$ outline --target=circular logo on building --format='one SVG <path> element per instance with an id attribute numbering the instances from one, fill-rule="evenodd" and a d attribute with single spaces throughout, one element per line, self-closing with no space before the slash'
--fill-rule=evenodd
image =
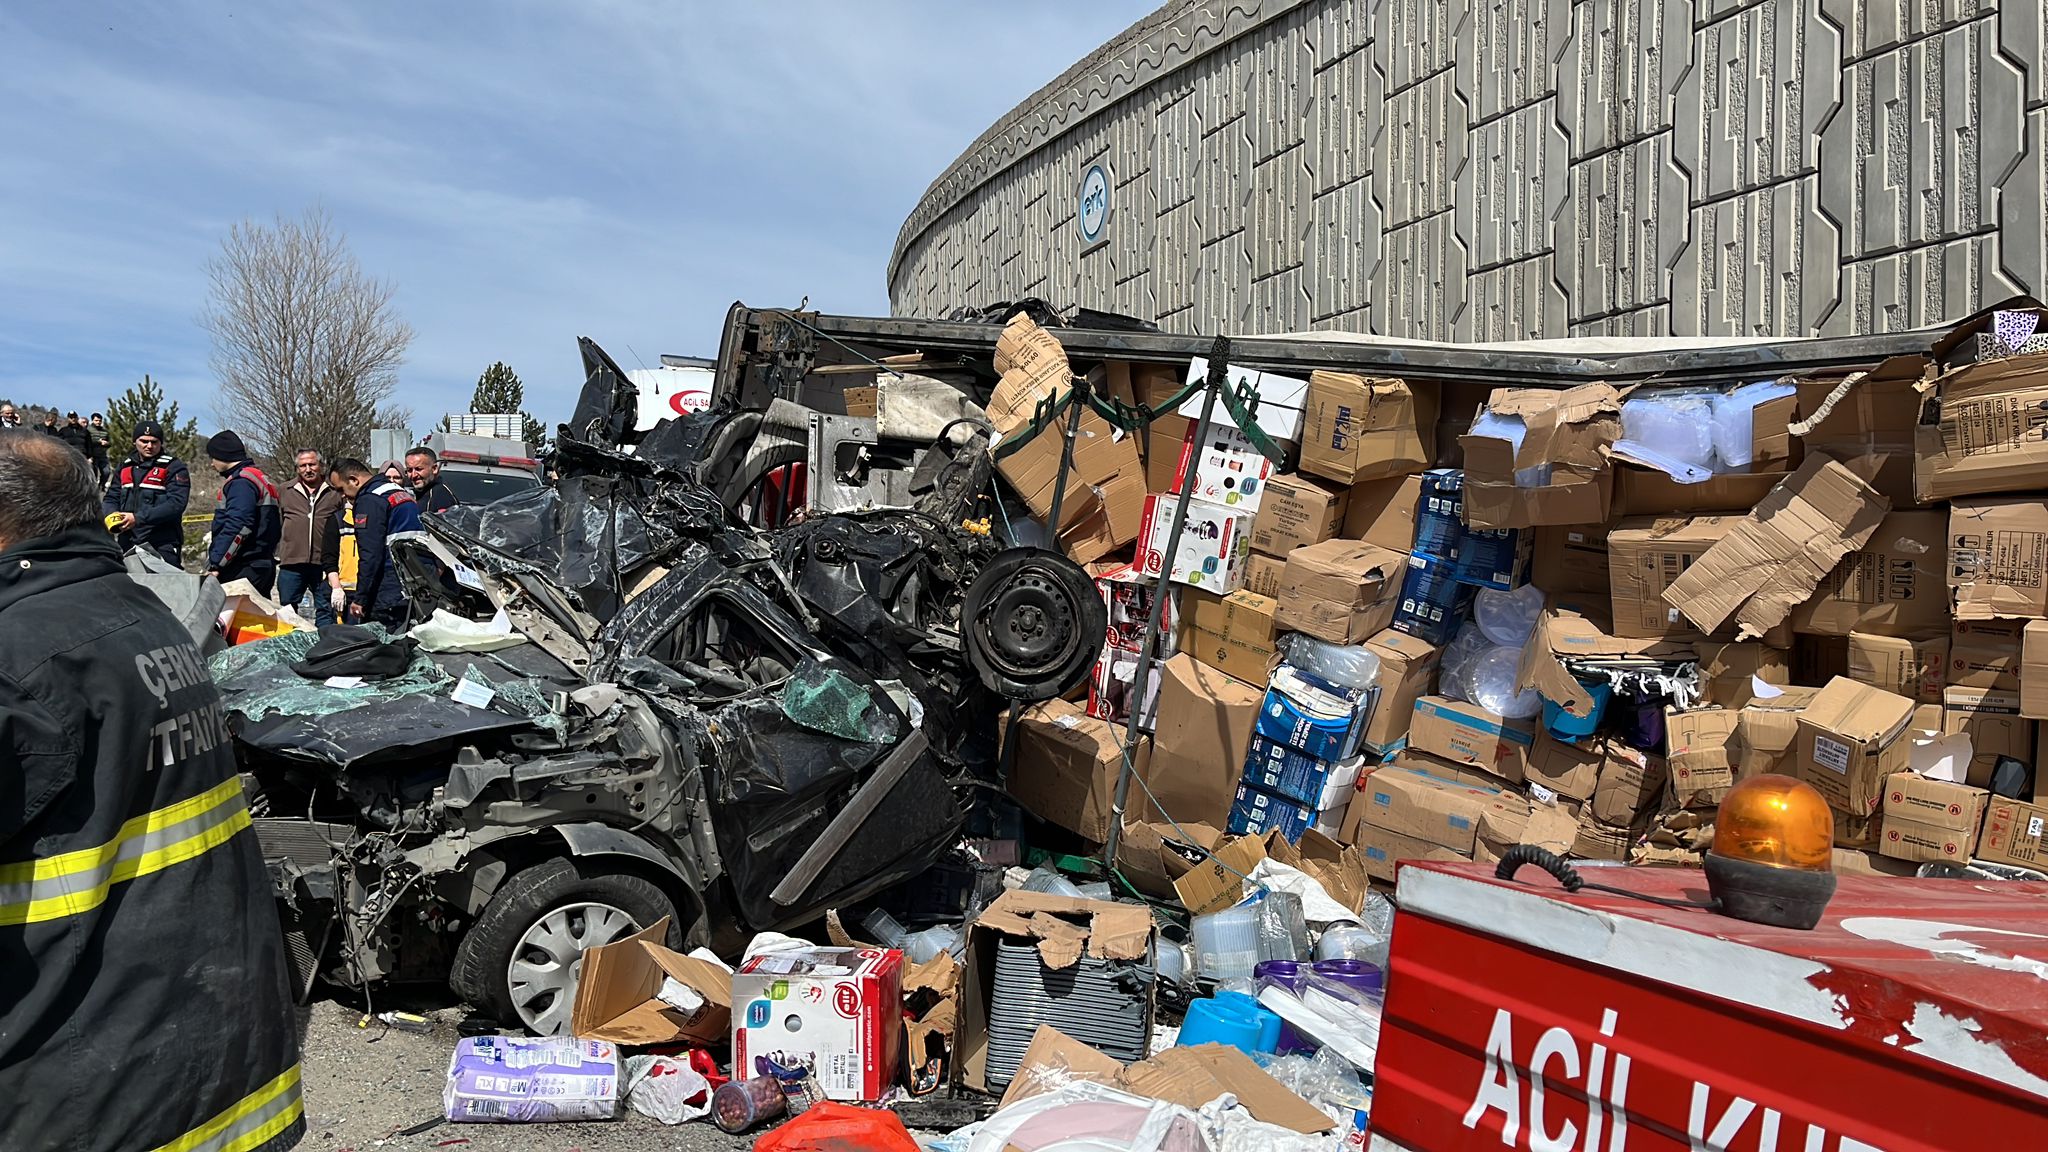
<path id="1" fill-rule="evenodd" d="M 1079 190 L 1077 220 L 1083 243 L 1092 244 L 1101 238 L 1111 212 L 1110 185 L 1105 169 L 1100 163 L 1090 166 L 1084 175 Z"/>

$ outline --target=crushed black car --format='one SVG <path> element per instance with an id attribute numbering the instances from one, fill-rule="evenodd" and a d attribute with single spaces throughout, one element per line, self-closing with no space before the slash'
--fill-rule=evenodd
<path id="1" fill-rule="evenodd" d="M 543 1034 L 566 1028 L 581 951 L 669 918 L 673 943 L 733 953 L 755 931 L 794 927 L 919 875 L 958 840 L 969 810 L 994 787 L 995 717 L 1008 699 L 1037 699 L 1071 689 L 1091 668 L 1105 626 L 1103 605 L 1085 571 L 1059 553 L 1007 545 L 990 526 L 989 430 L 957 421 L 923 455 L 906 506 L 842 512 L 794 512 L 757 524 L 761 471 L 796 460 L 761 413 L 727 406 L 665 422 L 637 442 L 619 412 L 631 399 L 605 362 L 595 361 L 582 402 L 556 444 L 556 483 L 482 507 L 460 507 L 391 543 L 413 603 L 413 636 L 392 640 L 400 673 L 342 689 L 298 671 L 318 637 L 306 631 L 229 649 L 213 657 L 303 993 L 315 985 L 444 979 L 470 1003 Z"/>

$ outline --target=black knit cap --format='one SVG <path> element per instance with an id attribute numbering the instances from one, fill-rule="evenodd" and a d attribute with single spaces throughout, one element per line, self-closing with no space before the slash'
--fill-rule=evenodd
<path id="1" fill-rule="evenodd" d="M 242 440 L 234 431 L 227 430 L 216 434 L 207 441 L 207 451 L 210 459 L 226 462 L 239 462 L 249 458 Z"/>

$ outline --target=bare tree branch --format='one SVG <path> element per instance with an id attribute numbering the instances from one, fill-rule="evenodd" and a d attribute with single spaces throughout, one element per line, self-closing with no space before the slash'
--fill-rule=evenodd
<path id="1" fill-rule="evenodd" d="M 236 224 L 207 268 L 211 289 L 202 322 L 212 336 L 211 366 L 220 380 L 216 412 L 242 435 L 259 458 L 274 464 L 299 447 L 314 447 L 334 457 L 366 454 L 373 421 L 410 418 L 407 411 L 388 403 L 397 389 L 398 372 L 414 332 L 395 312 L 393 284 L 366 276 L 326 211 L 315 206 L 296 221 L 279 217 L 271 228 L 249 220 Z"/>

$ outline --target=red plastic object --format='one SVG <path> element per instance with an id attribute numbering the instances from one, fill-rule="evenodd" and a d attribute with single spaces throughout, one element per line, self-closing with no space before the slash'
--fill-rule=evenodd
<path id="1" fill-rule="evenodd" d="M 1903 1152 L 2048 1146 L 2048 884 L 1843 877 L 1819 927 L 1806 933 L 1593 892 L 1566 894 L 1533 867 L 1518 884 L 1494 880 L 1492 866 L 1413 864 L 1402 867 L 1371 1119 L 1374 1152 L 1696 1152 Z M 1666 899 L 1704 899 L 1705 877 L 1695 870 L 1600 868 L 1598 881 Z"/>
<path id="2" fill-rule="evenodd" d="M 885 1110 L 861 1108 L 836 1102 L 824 1101 L 814 1105 L 801 1115 L 762 1135 L 754 1143 L 753 1152 L 919 1152 L 918 1146 L 895 1113 Z"/>

